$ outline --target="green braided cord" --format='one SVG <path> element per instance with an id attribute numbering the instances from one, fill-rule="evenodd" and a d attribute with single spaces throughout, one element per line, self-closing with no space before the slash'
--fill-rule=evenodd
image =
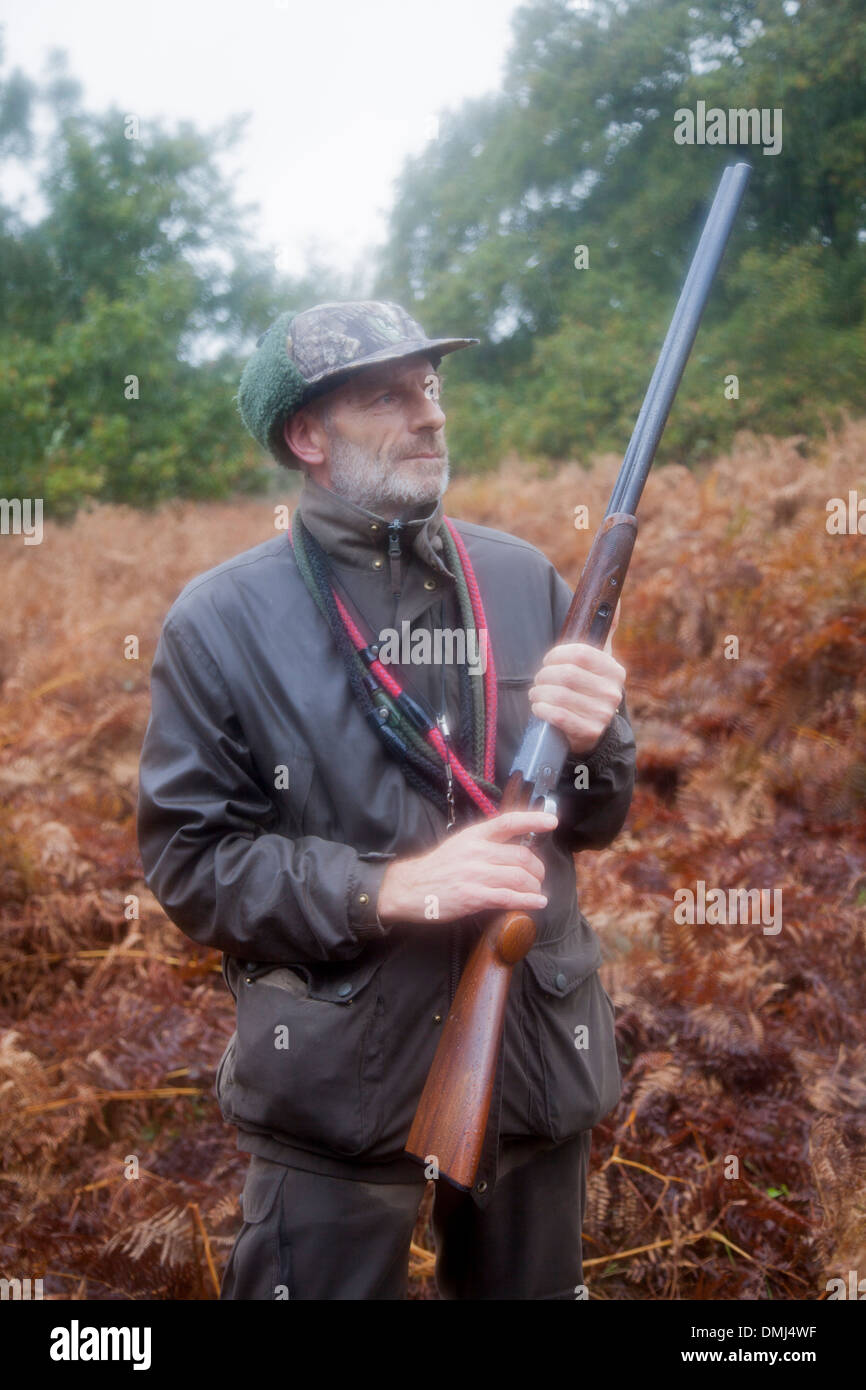
<path id="1" fill-rule="evenodd" d="M 431 765 L 440 770 L 444 767 L 444 762 L 438 752 L 420 733 L 399 709 L 387 692 L 381 687 L 372 697 L 375 703 L 389 710 L 389 724 L 405 742 L 411 742 L 420 752 L 426 756 Z M 496 784 L 482 777 L 473 774 L 475 782 L 495 802 L 501 801 L 502 791 Z"/>
<path id="2" fill-rule="evenodd" d="M 298 524 L 299 518 L 297 511 L 293 514 L 292 525 L 295 555 L 299 570 L 321 614 L 330 627 L 326 605 L 319 589 L 310 565 L 304 542 L 302 525 Z M 367 671 L 366 665 L 356 650 L 354 657 L 356 668 L 362 675 L 366 675 Z"/>
<path id="3" fill-rule="evenodd" d="M 292 527 L 293 547 L 298 568 L 320 612 L 327 622 L 327 610 L 323 599 L 320 593 L 310 566 L 305 547 L 302 527 L 297 509 L 292 518 Z"/>
<path id="4" fill-rule="evenodd" d="M 483 673 L 470 673 L 470 689 L 473 701 L 473 725 L 475 766 L 471 769 L 475 782 L 493 801 L 500 802 L 503 793 L 496 783 L 483 776 L 485 757 L 486 696 Z M 475 617 L 460 555 L 448 527 L 443 522 L 440 532 L 449 569 L 455 576 L 459 609 L 465 632 L 476 631 Z"/>
<path id="5" fill-rule="evenodd" d="M 473 774 L 477 782 L 484 770 L 486 711 L 484 680 L 482 674 L 469 672 L 473 707 Z M 459 554 L 448 527 L 443 524 L 440 534 L 442 538 L 449 568 L 455 574 L 459 607 L 464 628 L 467 634 L 475 629 L 475 620 L 468 588 Z"/>
<path id="6" fill-rule="evenodd" d="M 402 712 L 387 691 L 380 685 L 372 697 L 375 704 L 388 710 L 390 727 L 407 743 L 411 743 L 433 768 L 444 770 L 444 761 L 438 752 Z M 296 560 L 303 579 L 325 621 L 328 622 L 327 610 L 309 563 L 303 537 L 303 528 L 297 510 L 292 517 L 292 530 Z M 462 618 L 468 630 L 470 626 L 474 629 L 474 618 L 468 592 L 459 558 L 447 528 L 443 528 L 443 537 L 446 541 L 449 564 L 458 579 L 458 596 Z M 502 795 L 501 789 L 473 770 L 473 775 L 477 784 L 492 800 L 499 801 Z M 363 676 L 368 674 L 368 668 L 357 650 L 354 655 L 357 667 Z M 481 725 L 482 754 L 478 764 L 483 768 L 483 721 Z M 473 714 L 476 715 L 476 705 L 473 701 Z M 482 678 L 482 712 L 483 716 L 483 682 Z M 473 687 L 478 681 L 477 677 L 473 679 Z"/>
<path id="7" fill-rule="evenodd" d="M 390 695 L 380 686 L 373 698 L 375 703 L 389 710 L 389 724 L 405 742 L 410 742 L 433 768 L 442 770 L 444 763 L 438 752 L 423 736 L 400 710 Z M 294 512 L 292 528 L 295 550 L 299 570 L 321 613 L 327 622 L 327 610 L 310 566 L 304 543 L 302 526 L 296 524 L 298 513 Z M 368 674 L 368 667 L 356 650 L 354 655 L 357 668 L 364 677 Z"/>
<path id="8" fill-rule="evenodd" d="M 389 714 L 388 725 L 407 743 L 411 743 L 425 758 L 431 767 L 441 771 L 444 766 L 444 762 L 438 752 L 402 712 L 387 691 L 380 687 L 372 696 L 375 705 L 388 709 Z"/>
<path id="9" fill-rule="evenodd" d="M 478 786 L 482 788 L 492 801 L 499 802 L 502 798 L 503 793 L 501 788 L 496 784 L 480 776 L 476 776 L 474 779 Z"/>

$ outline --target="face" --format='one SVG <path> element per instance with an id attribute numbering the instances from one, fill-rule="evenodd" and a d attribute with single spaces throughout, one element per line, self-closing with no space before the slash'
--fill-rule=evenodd
<path id="1" fill-rule="evenodd" d="M 448 485 L 449 469 L 444 430 L 445 417 L 438 400 L 439 377 L 428 358 L 417 356 L 370 367 L 356 374 L 312 408 L 314 423 L 309 426 L 310 439 L 317 438 L 321 462 L 308 455 L 305 461 L 314 479 L 352 502 L 384 516 L 393 517 L 413 506 L 435 503 Z"/>

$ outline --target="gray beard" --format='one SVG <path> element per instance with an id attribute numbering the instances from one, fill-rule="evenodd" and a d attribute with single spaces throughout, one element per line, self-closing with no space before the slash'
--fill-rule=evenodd
<path id="1" fill-rule="evenodd" d="M 329 462 L 331 485 L 335 493 L 357 506 L 383 516 L 386 511 L 395 512 L 407 507 L 436 502 L 445 491 L 449 481 L 449 464 L 447 451 L 442 459 L 411 462 L 403 457 L 396 460 L 374 454 L 328 431 L 331 448 Z"/>

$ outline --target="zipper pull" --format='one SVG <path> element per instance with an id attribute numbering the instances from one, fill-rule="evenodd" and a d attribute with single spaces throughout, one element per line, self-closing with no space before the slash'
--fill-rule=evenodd
<path id="1" fill-rule="evenodd" d="M 453 777 L 449 745 L 450 731 L 445 712 L 436 715 L 436 723 L 442 735 L 446 752 L 445 766 L 446 782 L 446 797 L 448 808 L 448 821 L 446 827 L 446 833 L 450 832 L 456 824 L 456 808 L 453 787 Z"/>
<path id="2" fill-rule="evenodd" d="M 398 518 L 388 523 L 388 536 L 389 540 L 388 551 L 390 565 L 391 587 L 392 593 L 399 596 L 401 592 L 401 552 L 400 531 L 402 523 Z"/>

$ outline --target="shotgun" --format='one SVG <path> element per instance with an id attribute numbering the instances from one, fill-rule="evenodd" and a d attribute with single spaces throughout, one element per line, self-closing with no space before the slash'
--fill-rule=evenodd
<path id="1" fill-rule="evenodd" d="M 434 1157 L 440 1174 L 459 1188 L 472 1188 L 485 1138 L 501 1042 L 506 1003 L 514 966 L 532 948 L 537 927 L 529 914 L 513 911 L 496 913 L 479 938 L 463 972 L 430 1069 L 406 1143 L 406 1153 L 425 1162 Z M 628 568 L 637 532 L 636 510 L 700 323 L 701 317 L 751 172 L 749 164 L 738 163 L 725 168 L 658 359 L 602 523 L 581 573 L 558 643 L 581 642 L 601 649 L 605 643 Z M 544 721 L 531 716 L 504 789 L 500 813 L 518 810 L 556 810 L 555 792 L 569 751 L 564 734 Z M 522 842 L 531 846 L 537 837 L 529 835 Z"/>

